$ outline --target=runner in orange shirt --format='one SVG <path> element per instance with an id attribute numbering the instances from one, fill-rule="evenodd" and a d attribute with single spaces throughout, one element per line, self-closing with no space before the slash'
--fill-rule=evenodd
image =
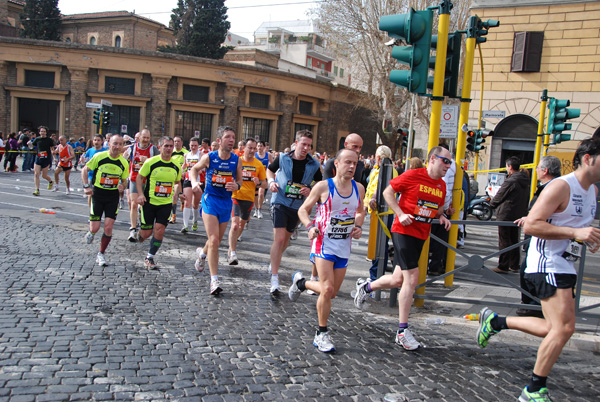
<path id="1" fill-rule="evenodd" d="M 64 176 L 66 187 L 65 194 L 70 195 L 70 176 L 71 170 L 73 166 L 73 162 L 75 159 L 75 153 L 72 147 L 67 142 L 67 138 L 64 136 L 59 136 L 59 145 L 53 150 L 53 154 L 58 155 L 59 161 L 58 166 L 54 173 L 55 185 L 52 191 L 56 192 L 59 191 L 59 174 L 64 171 Z"/>

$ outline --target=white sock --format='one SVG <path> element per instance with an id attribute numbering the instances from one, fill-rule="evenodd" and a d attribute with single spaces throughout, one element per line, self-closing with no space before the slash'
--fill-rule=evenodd
<path id="1" fill-rule="evenodd" d="M 200 254 L 201 259 L 202 258 L 206 258 L 207 256 L 203 251 L 203 249 Z"/>
<path id="2" fill-rule="evenodd" d="M 218 281 L 218 275 L 211 275 L 211 282 Z"/>
<path id="3" fill-rule="evenodd" d="M 199 208 L 198 209 L 194 209 L 193 212 L 193 218 L 194 222 L 197 222 L 199 219 L 200 215 Z"/>
<path id="4" fill-rule="evenodd" d="M 189 222 L 192 209 L 190 208 L 184 207 L 183 214 L 183 226 L 185 227 L 189 227 Z"/>

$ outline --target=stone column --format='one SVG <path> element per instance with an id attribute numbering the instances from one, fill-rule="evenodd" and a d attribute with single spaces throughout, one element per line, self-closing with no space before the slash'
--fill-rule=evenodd
<path id="1" fill-rule="evenodd" d="M 65 125 L 64 133 L 68 137 L 78 137 L 83 136 L 87 139 L 91 138 L 92 128 L 92 109 L 86 110 L 88 75 L 88 68 L 80 68 L 68 67 L 70 75 L 70 95 L 68 105 L 65 105 L 65 121 L 58 124 Z"/>
<path id="2" fill-rule="evenodd" d="M 279 120 L 279 125 L 275 142 L 272 146 L 273 149 L 282 150 L 291 145 L 295 140 L 295 133 L 293 125 L 293 115 L 296 111 L 297 94 L 285 92 L 280 95 L 280 99 L 281 109 L 283 113 Z"/>
<path id="3" fill-rule="evenodd" d="M 152 75 L 152 100 L 150 114 L 150 123 L 149 127 L 153 140 L 169 133 L 168 123 L 169 125 L 167 106 L 168 106 L 167 97 L 167 91 L 169 82 L 172 76 L 160 75 Z"/>
<path id="4" fill-rule="evenodd" d="M 332 150 L 337 150 L 338 146 L 337 141 L 337 131 L 333 124 L 333 119 L 329 119 L 330 113 L 330 101 L 320 100 L 317 105 L 317 115 L 323 119 L 318 125 L 317 141 L 316 141 L 318 149 L 322 152 Z"/>
<path id="5" fill-rule="evenodd" d="M 224 118 L 223 125 L 231 126 L 238 132 L 240 131 L 239 122 L 239 118 L 240 116 L 238 107 L 240 103 L 240 94 L 244 86 L 227 83 L 225 90 L 225 101 Z"/>
<path id="6" fill-rule="evenodd" d="M 0 88 L 2 88 L 0 91 L 0 129 L 4 134 L 4 141 L 6 141 L 7 135 L 10 131 L 15 129 L 10 126 L 9 111 L 9 106 L 10 98 L 4 89 L 4 85 L 8 85 L 8 63 L 4 61 L 0 61 Z"/>

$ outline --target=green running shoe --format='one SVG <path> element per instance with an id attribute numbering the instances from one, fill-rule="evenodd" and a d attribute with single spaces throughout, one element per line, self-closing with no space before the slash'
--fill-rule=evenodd
<path id="1" fill-rule="evenodd" d="M 198 227 L 198 225 L 197 221 L 194 221 L 192 226 L 192 230 L 195 231 L 197 231 Z"/>
<path id="2" fill-rule="evenodd" d="M 550 398 L 548 389 L 545 387 L 541 388 L 538 392 L 529 392 L 527 385 L 523 390 L 519 398 L 519 402 L 552 402 L 551 398 Z"/>
<path id="3" fill-rule="evenodd" d="M 500 331 L 494 330 L 491 326 L 491 320 L 498 316 L 495 312 L 486 307 L 481 310 L 479 318 L 479 328 L 477 334 L 477 339 L 478 343 L 481 348 L 485 348 L 487 345 L 489 339 L 494 335 Z"/>

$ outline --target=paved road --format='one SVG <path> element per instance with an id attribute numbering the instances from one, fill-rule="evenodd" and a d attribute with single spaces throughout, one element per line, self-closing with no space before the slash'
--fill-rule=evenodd
<path id="1" fill-rule="evenodd" d="M 126 243 L 128 225 L 118 225 L 107 255 L 110 266 L 102 268 L 93 264 L 98 242 L 89 247 L 82 242 L 86 229 L 85 203 L 81 197 L 43 192 L 41 197 L 29 198 L 30 176 L 13 183 L 19 175 L 1 175 L 0 184 L 0 401 L 136 400 L 171 401 L 261 401 L 300 400 L 381 401 L 387 393 L 400 393 L 400 400 L 491 401 L 515 400 L 527 381 L 535 358 L 535 341 L 502 332 L 482 351 L 474 343 L 476 323 L 426 324 L 421 310 L 415 310 L 413 324 L 418 337 L 427 347 L 416 352 L 405 352 L 392 343 L 398 319 L 391 315 L 355 310 L 348 295 L 357 276 L 364 274 L 367 265 L 361 252 L 365 243 L 357 242 L 357 253 L 339 298 L 335 300 L 329 328 L 338 351 L 334 356 L 321 354 L 311 345 L 316 321 L 315 298 L 304 294 L 296 304 L 284 297 L 271 298 L 268 292 L 268 251 L 271 236 L 268 220 L 253 221 L 239 248 L 240 267 L 220 267 L 225 290 L 220 298 L 208 295 L 209 273 L 197 274 L 192 266 L 194 248 L 205 239 L 202 232 L 185 236 L 176 232 L 180 225 L 174 225 L 157 256 L 159 271 L 147 271 L 142 264 L 148 246 Z M 589 401 L 597 399 L 600 376 L 596 355 L 570 348 L 563 353 L 548 382 L 554 399 L 564 401 Z M 294 270 L 308 271 L 307 254 L 308 242 L 303 238 L 293 243 L 283 262 L 282 284 L 287 285 Z M 43 207 L 59 207 L 57 215 L 40 214 L 37 209 Z M 7 182 L 19 186 L 20 190 L 7 188 Z"/>

